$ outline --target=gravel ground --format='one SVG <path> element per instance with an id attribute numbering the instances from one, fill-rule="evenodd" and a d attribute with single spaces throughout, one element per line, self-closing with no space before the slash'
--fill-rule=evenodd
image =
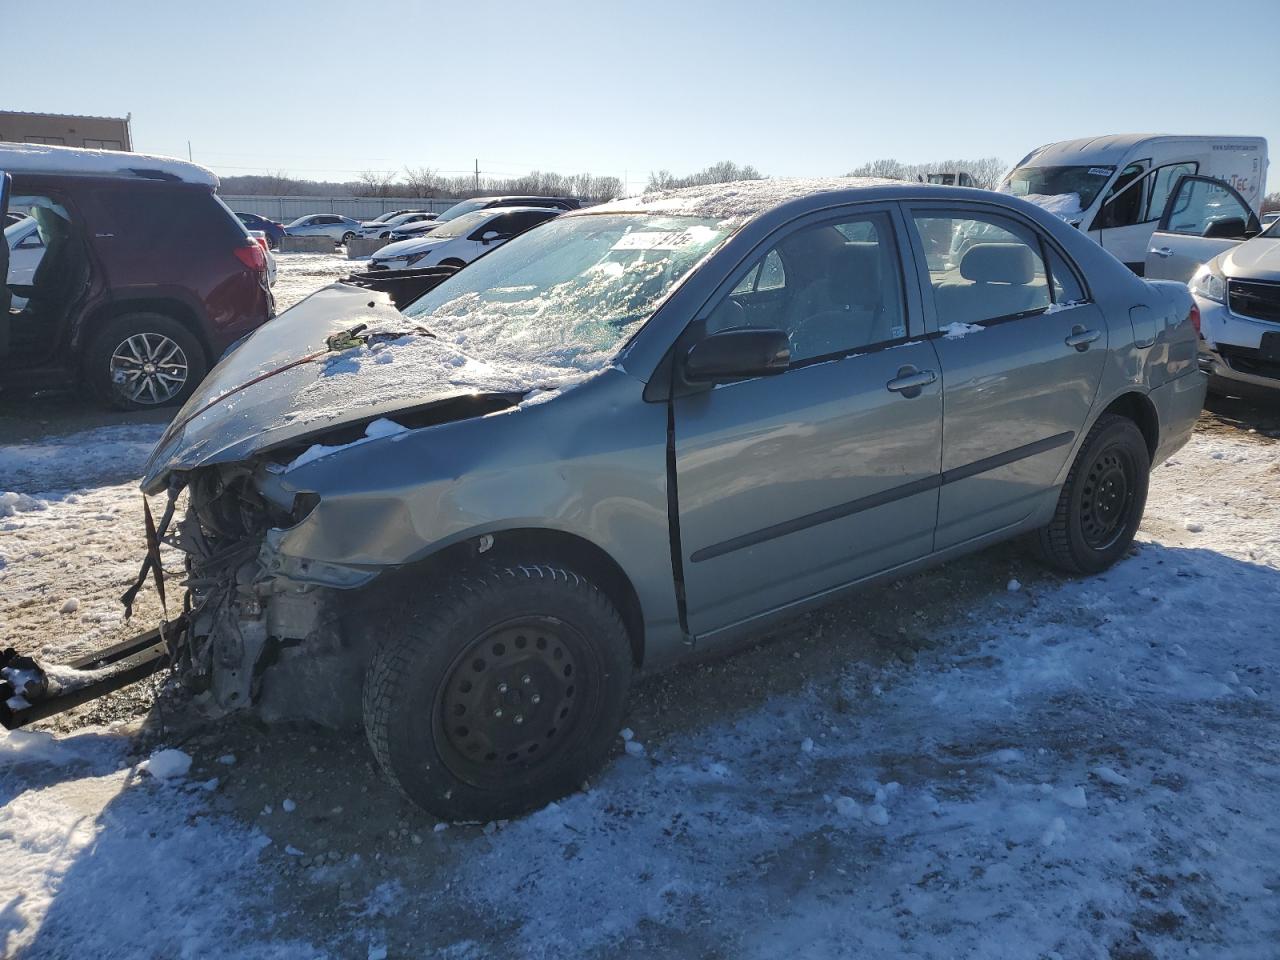
<path id="1" fill-rule="evenodd" d="M 46 723 L 58 740 L 0 742 L 0 856 L 29 870 L 0 880 L 0 944 L 25 956 L 391 956 L 727 956 L 1264 957 L 1280 936 L 1280 848 L 1272 834 L 1280 787 L 1273 746 L 1280 729 L 1280 652 L 1266 610 L 1280 577 L 1280 410 L 1215 399 L 1189 447 L 1156 472 L 1139 546 L 1112 573 L 1076 583 L 1045 573 L 1013 543 L 871 591 L 781 627 L 744 654 L 642 682 L 627 721 L 645 756 L 618 756 L 587 791 L 515 824 L 442 825 L 408 805 L 381 781 L 361 738 L 300 729 L 266 731 L 247 719 L 205 723 L 197 707 L 153 680 Z M 27 497 L 0 511 L 0 642 L 62 658 L 150 625 L 160 608 L 148 590 L 132 624 L 121 621 L 116 600 L 141 560 L 141 502 L 133 479 L 161 423 L 97 413 L 67 397 L 0 398 L 0 489 Z M 299 298 L 351 265 L 337 257 L 282 255 L 278 299 Z M 137 765 L 157 746 L 182 747 L 195 761 L 183 788 L 159 785 Z"/>

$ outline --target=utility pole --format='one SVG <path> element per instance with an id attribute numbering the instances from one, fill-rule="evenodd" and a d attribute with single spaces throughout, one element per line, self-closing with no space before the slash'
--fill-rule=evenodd
<path id="1" fill-rule="evenodd" d="M 192 152 L 191 141 L 188 139 L 188 149 L 189 161 L 193 161 Z"/>
<path id="2" fill-rule="evenodd" d="M 478 157 L 475 160 L 475 166 L 474 183 L 476 191 L 478 192 L 480 188 L 480 176 L 478 162 Z"/>

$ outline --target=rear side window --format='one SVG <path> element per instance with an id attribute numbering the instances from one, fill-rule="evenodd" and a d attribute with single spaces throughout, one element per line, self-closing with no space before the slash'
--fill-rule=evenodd
<path id="1" fill-rule="evenodd" d="M 1053 297 L 1039 237 L 1031 229 L 997 214 L 966 212 L 953 214 L 945 211 L 917 212 L 913 218 L 925 252 L 939 325 L 974 324 L 1016 317 L 1049 308 Z"/>
<path id="2" fill-rule="evenodd" d="M 225 249 L 241 243 L 247 236 L 245 226 L 216 195 L 201 187 L 145 181 L 95 191 L 95 198 L 108 222 L 95 228 L 102 232 L 110 232 L 129 242 L 131 249 L 145 255 L 148 251 L 166 255 L 172 250 L 202 250 Z"/>

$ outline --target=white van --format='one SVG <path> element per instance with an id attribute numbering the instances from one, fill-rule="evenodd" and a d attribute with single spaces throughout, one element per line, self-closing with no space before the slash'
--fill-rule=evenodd
<path id="1" fill-rule="evenodd" d="M 1268 163 L 1266 139 L 1259 137 L 1233 137 L 1126 134 L 1066 141 L 1042 146 L 1024 157 L 1006 177 L 998 189 L 1035 202 L 1079 227 L 1142 276 L 1149 242 L 1172 190 L 1181 176 L 1197 174 L 1226 182 L 1242 195 L 1256 214 L 1262 201 Z"/>

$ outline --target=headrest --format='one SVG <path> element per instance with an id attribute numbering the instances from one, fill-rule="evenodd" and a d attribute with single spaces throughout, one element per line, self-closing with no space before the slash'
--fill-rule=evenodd
<path id="1" fill-rule="evenodd" d="M 836 268 L 842 276 L 840 287 L 848 292 L 850 304 L 871 305 L 879 304 L 882 298 L 880 270 L 881 260 L 881 248 L 878 242 L 850 241 L 845 243 L 837 255 Z"/>
<path id="2" fill-rule="evenodd" d="M 960 273 L 964 279 L 976 282 L 1017 284 L 1026 284 L 1034 280 L 1034 262 L 1030 248 L 1020 243 L 1001 243 L 989 242 L 972 245 L 963 255 L 960 265 Z"/>

